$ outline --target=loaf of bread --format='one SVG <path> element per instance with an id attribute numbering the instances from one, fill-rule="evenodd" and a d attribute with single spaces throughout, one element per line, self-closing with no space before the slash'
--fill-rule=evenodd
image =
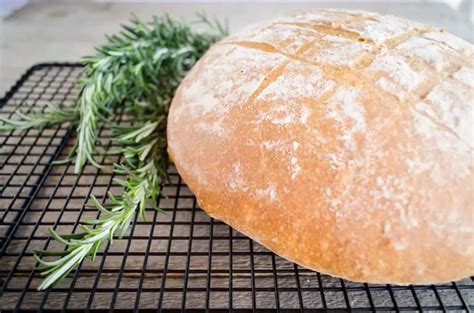
<path id="1" fill-rule="evenodd" d="M 416 284 L 447 282 L 474 274 L 474 211 L 473 136 L 474 62 L 472 45 L 442 30 L 395 17 L 357 11 L 319 10 L 278 19 L 249 28 L 214 45 L 189 73 L 178 89 L 169 111 L 168 132 L 169 154 L 184 180 L 195 194 L 200 205 L 210 216 L 223 221 L 281 256 L 304 267 L 354 281 L 377 283 Z"/>

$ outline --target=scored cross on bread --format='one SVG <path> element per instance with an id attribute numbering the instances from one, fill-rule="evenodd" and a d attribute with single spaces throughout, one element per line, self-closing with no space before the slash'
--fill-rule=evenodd
<path id="1" fill-rule="evenodd" d="M 189 73 L 178 89 L 170 109 L 168 125 L 168 150 L 179 172 L 208 214 L 225 222 L 285 258 L 311 269 L 356 281 L 405 284 L 445 282 L 474 274 L 473 128 L 474 68 L 472 45 L 441 30 L 395 17 L 359 11 L 319 10 L 278 19 L 249 28 L 214 45 Z"/>

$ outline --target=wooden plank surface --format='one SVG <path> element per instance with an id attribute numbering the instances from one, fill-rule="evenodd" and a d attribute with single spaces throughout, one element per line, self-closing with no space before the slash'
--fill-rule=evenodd
<path id="1" fill-rule="evenodd" d="M 353 307 L 370 307 L 369 294 L 376 307 L 393 307 L 391 292 L 398 305 L 416 308 L 415 295 L 421 305 L 438 306 L 436 291 L 445 305 L 460 305 L 459 296 L 452 286 L 427 287 L 422 289 L 394 288 L 390 289 L 386 286 L 370 286 L 370 294 L 366 286 L 336 279 L 299 268 L 296 276 L 293 264 L 269 253 L 266 249 L 217 221 L 212 224 L 210 218 L 195 205 L 195 201 L 187 188 L 176 186 L 179 177 L 173 177 L 173 185 L 167 187 L 161 205 L 169 213 L 156 215 L 152 209 L 147 211 L 147 221 L 138 221 L 133 231 L 122 240 L 118 240 L 94 262 L 86 261 L 76 276 L 69 277 L 54 290 L 48 293 L 34 291 L 42 279 L 30 270 L 36 265 L 32 255 L 34 249 L 61 247 L 48 241 L 47 228 L 56 225 L 59 232 L 66 233 L 72 231 L 78 220 L 96 217 L 95 209 L 84 209 L 86 198 L 90 193 L 103 198 L 107 189 L 120 194 L 120 188 L 111 184 L 112 175 L 96 176 L 97 170 L 88 166 L 84 175 L 78 178 L 73 172 L 71 166 L 59 165 L 45 171 L 66 130 L 62 129 L 42 132 L 30 131 L 24 136 L 19 131 L 13 136 L 0 136 L 0 186 L 7 185 L 0 198 L 0 214 L 5 213 L 4 225 L 0 225 L 0 236 L 4 236 L 26 203 L 31 202 L 23 217 L 21 226 L 15 231 L 4 257 L 0 261 L 0 279 L 6 279 L 11 269 L 16 268 L 5 293 L 0 296 L 0 310 L 14 308 L 19 298 L 23 297 L 21 309 L 35 309 L 43 302 L 45 308 L 57 309 L 65 305 L 69 308 L 84 308 L 90 301 L 92 308 L 133 308 L 136 301 L 139 308 L 156 308 L 160 300 L 160 289 L 165 278 L 162 306 L 168 308 L 181 308 L 183 301 L 188 308 L 203 308 L 208 300 L 211 308 L 228 308 L 231 288 L 233 306 L 237 308 L 252 308 L 252 287 L 255 294 L 255 304 L 260 308 L 276 308 L 275 290 L 277 284 L 279 304 L 284 308 L 299 308 L 302 302 L 305 308 L 323 308 L 323 302 L 329 308 L 345 308 L 348 302 Z M 268 17 L 326 4 L 243 4 L 221 5 L 200 4 L 183 6 L 168 4 L 62 4 L 53 6 L 41 4 L 32 4 L 2 23 L 0 54 L 0 88 L 4 89 L 32 62 L 51 60 L 75 60 L 91 51 L 92 46 L 102 41 L 103 33 L 116 31 L 118 22 L 127 19 L 131 10 L 143 17 L 167 11 L 174 15 L 189 19 L 194 12 L 203 9 L 218 16 L 229 16 L 232 30 L 239 29 L 244 25 Z M 61 73 L 40 71 L 34 74 L 34 80 L 51 78 L 52 86 L 27 82 L 1 112 L 8 113 L 26 105 L 43 105 L 48 101 L 74 101 L 73 79 L 62 81 Z M 422 6 L 418 4 L 395 5 L 359 4 L 336 4 L 399 14 L 441 26 L 444 22 L 455 33 L 468 37 L 461 26 L 466 24 L 440 3 L 423 9 L 423 16 L 418 15 Z M 474 305 L 474 293 L 465 288 L 460 290 L 466 302 Z M 30 193 L 44 174 L 45 180 L 35 197 L 31 200 Z M 67 95 L 43 95 L 45 88 L 49 91 L 68 90 Z M 65 158 L 74 142 L 70 141 L 59 157 Z M 470 278 L 457 283 L 463 287 L 474 284 Z M 303 290 L 300 300 L 296 291 L 299 285 Z M 185 300 L 182 293 L 186 286 L 189 290 Z M 180 197 L 176 199 L 177 188 L 180 188 Z M 208 281 L 211 292 L 205 292 Z M 233 254 L 231 259 L 229 253 L 231 244 Z M 228 270 L 232 259 L 232 273 Z M 96 293 L 89 291 L 96 286 Z"/>
<path id="2" fill-rule="evenodd" d="M 436 292 L 445 305 L 461 307 L 459 295 L 452 285 L 426 286 L 412 288 L 381 285 L 367 285 L 345 281 L 300 268 L 277 256 L 219 221 L 213 221 L 196 206 L 195 197 L 174 173 L 170 185 L 165 186 L 160 204 L 167 214 L 157 214 L 152 208 L 146 211 L 147 221 L 137 220 L 129 233 L 121 240 L 115 240 L 112 246 L 103 247 L 95 263 L 88 260 L 81 265 L 79 271 L 68 277 L 50 292 L 36 292 L 42 278 L 31 270 L 37 265 L 32 255 L 35 249 L 62 249 L 61 245 L 50 241 L 47 229 L 53 226 L 60 233 L 73 232 L 79 220 L 97 217 L 96 209 L 84 207 L 91 193 L 103 200 L 108 190 L 119 195 L 122 189 L 112 182 L 113 177 L 109 172 L 98 173 L 97 169 L 87 165 L 82 176 L 76 176 L 70 163 L 48 167 L 52 160 L 65 158 L 74 144 L 73 140 L 66 141 L 63 148 L 61 139 L 66 135 L 66 127 L 41 131 L 34 130 L 0 135 L 0 183 L 3 188 L 0 199 L 0 214 L 4 220 L 0 227 L 0 236 L 5 237 L 20 214 L 20 224 L 11 235 L 5 254 L 0 260 L 0 280 L 7 281 L 7 285 L 0 299 L 0 310 L 13 309 L 20 302 L 20 309 L 55 308 L 82 309 L 89 307 L 99 309 L 117 308 L 121 309 L 146 308 L 204 308 L 208 303 L 210 308 L 228 308 L 231 301 L 233 308 L 271 308 L 297 309 L 301 307 L 312 309 L 332 308 L 336 309 L 377 307 L 394 308 L 394 300 L 399 307 L 417 309 L 417 301 L 422 306 L 439 307 Z M 81 69 L 46 68 L 37 70 L 25 83 L 1 111 L 1 115 L 10 114 L 20 107 L 24 110 L 31 106 L 41 106 L 50 101 L 73 102 L 77 91 L 71 86 Z M 474 282 L 468 278 L 457 283 L 466 303 L 474 305 Z M 115 160 L 102 159 L 103 165 L 110 166 Z M 103 130 L 102 137 L 106 138 L 107 130 Z"/>

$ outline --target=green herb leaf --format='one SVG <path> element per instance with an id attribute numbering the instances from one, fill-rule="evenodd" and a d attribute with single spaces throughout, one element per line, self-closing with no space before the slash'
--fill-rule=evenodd
<path id="1" fill-rule="evenodd" d="M 20 111 L 16 111 L 10 119 L 0 116 L 0 121 L 4 122 L 0 127 L 0 131 L 25 130 L 32 128 L 41 129 L 68 122 L 75 122 L 78 118 L 77 112 L 73 109 L 67 108 L 61 108 L 49 103 L 44 110 L 36 110 L 29 114 L 25 114 Z"/>
<path id="2" fill-rule="evenodd" d="M 104 242 L 123 237 L 137 216 L 145 219 L 147 205 L 161 212 L 157 204 L 161 189 L 160 183 L 168 180 L 167 173 L 169 162 L 167 153 L 166 130 L 167 114 L 176 89 L 186 73 L 213 44 L 227 33 L 227 28 L 200 15 L 200 23 L 210 28 L 208 33 L 195 32 L 194 27 L 166 17 L 153 19 L 152 23 L 146 24 L 135 17 L 118 34 L 108 37 L 108 42 L 96 49 L 97 54 L 85 58 L 84 78 L 78 82 L 81 88 L 75 108 L 69 109 L 50 107 L 49 113 L 36 113 L 30 116 L 18 113 L 16 119 L 4 120 L 0 130 L 40 128 L 71 121 L 77 128 L 77 141 L 74 149 L 75 157 L 75 172 L 79 174 L 87 163 L 101 167 L 94 157 L 100 139 L 97 134 L 100 127 L 109 126 L 113 131 L 112 139 L 114 148 L 104 150 L 103 155 L 119 155 L 122 161 L 113 168 L 116 175 L 126 175 L 125 179 L 115 177 L 114 182 L 124 186 L 124 193 L 120 196 L 108 194 L 108 201 L 102 203 L 92 195 L 90 203 L 100 211 L 100 217 L 79 223 L 81 233 L 61 235 L 50 229 L 51 237 L 68 247 L 65 251 L 36 251 L 36 257 L 40 265 L 38 269 L 46 277 L 38 289 L 43 290 L 57 283 L 72 271 L 88 256 L 94 260 Z M 125 114 L 128 122 L 126 126 L 114 124 L 120 114 Z M 44 260 L 45 255 L 60 257 L 53 261 Z"/>

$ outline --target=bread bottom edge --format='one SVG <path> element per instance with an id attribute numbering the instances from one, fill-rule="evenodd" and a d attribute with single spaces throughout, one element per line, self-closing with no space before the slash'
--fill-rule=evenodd
<path id="1" fill-rule="evenodd" d="M 401 286 L 418 285 L 426 285 L 437 284 L 450 283 L 454 281 L 458 281 L 470 276 L 458 277 L 454 279 L 448 280 L 433 281 L 415 282 L 386 281 L 378 280 L 362 281 L 364 280 L 353 279 L 344 275 L 334 274 L 329 271 L 321 270 L 312 268 L 305 265 L 281 253 L 279 253 L 268 247 L 259 240 L 253 236 L 242 230 L 231 223 L 220 217 L 214 214 L 209 214 L 203 207 L 203 210 L 212 218 L 223 222 L 234 229 L 243 234 L 264 247 L 268 250 L 286 260 L 304 268 L 321 274 L 330 276 L 334 278 L 347 280 L 348 281 L 358 283 L 381 284 L 388 284 Z"/>

